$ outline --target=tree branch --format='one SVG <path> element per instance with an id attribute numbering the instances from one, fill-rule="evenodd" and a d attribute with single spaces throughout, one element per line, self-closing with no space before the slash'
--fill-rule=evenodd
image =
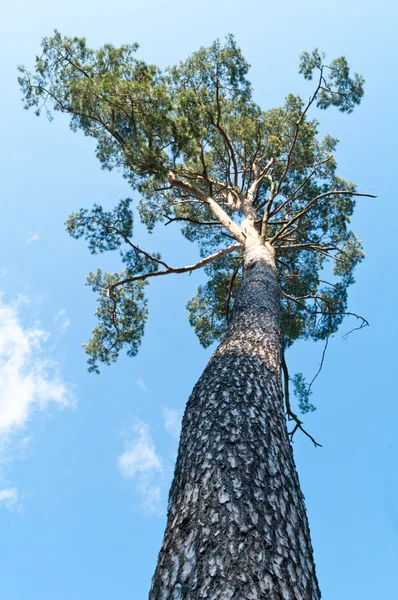
<path id="1" fill-rule="evenodd" d="M 229 284 L 228 296 L 227 300 L 226 313 L 226 319 L 228 323 L 229 317 L 229 308 L 230 302 L 232 295 L 232 291 L 233 285 L 239 270 L 242 264 L 242 261 L 240 261 L 233 271 Z"/>
<path id="2" fill-rule="evenodd" d="M 126 284 L 130 283 L 134 281 L 145 280 L 149 278 L 171 274 L 179 274 L 199 269 L 219 258 L 241 248 L 241 243 L 237 243 L 220 250 L 213 254 L 206 257 L 195 264 L 183 267 L 168 267 L 164 270 L 160 271 L 153 271 L 131 277 L 117 282 L 111 285 L 108 289 L 109 294 L 112 294 L 113 289 Z"/>
<path id="3" fill-rule="evenodd" d="M 142 254 L 152 261 L 165 267 L 166 268 L 170 268 L 168 264 L 152 255 L 131 242 L 131 241 L 120 229 L 116 227 L 102 222 L 94 217 L 89 217 L 92 221 L 100 225 L 106 229 L 114 231 L 120 235 L 124 241 L 138 253 Z"/>
<path id="4" fill-rule="evenodd" d="M 233 163 L 234 169 L 234 185 L 237 186 L 238 184 L 238 168 L 234 150 L 230 140 L 224 129 L 220 126 L 221 116 L 221 109 L 219 97 L 219 82 L 217 78 L 216 89 L 216 97 L 217 109 L 218 113 L 216 123 L 213 119 L 211 113 L 207 111 L 209 116 L 212 123 L 221 134 L 223 138 L 228 149 L 228 152 Z"/>
<path id="5" fill-rule="evenodd" d="M 167 223 L 165 223 L 165 227 L 166 226 L 173 222 L 178 221 L 183 221 L 188 222 L 199 225 L 214 226 L 222 226 L 221 222 L 217 221 L 209 222 L 205 222 L 194 219 L 187 217 L 173 217 L 173 218 L 166 215 L 164 215 L 167 220 Z"/>
<path id="6" fill-rule="evenodd" d="M 259 174 L 255 160 L 253 163 L 253 171 L 255 176 L 254 180 L 250 186 L 245 197 L 243 201 L 243 210 L 246 217 L 253 221 L 255 221 L 257 217 L 257 212 L 254 207 L 255 195 L 260 185 L 274 161 L 274 157 L 272 157 L 266 164 Z"/>
<path id="7" fill-rule="evenodd" d="M 91 120 L 98 123 L 103 126 L 106 131 L 119 142 L 121 146 L 125 146 L 126 142 L 121 135 L 110 127 L 98 116 L 82 113 L 76 110 L 64 105 L 57 96 L 44 87 L 40 86 L 31 85 L 31 88 L 40 90 L 40 92 L 45 92 L 49 98 L 53 99 L 53 102 L 59 106 L 61 112 L 67 113 Z M 47 114 L 50 114 L 47 108 L 46 106 Z M 44 104 L 46 104 L 47 97 L 44 101 Z"/>
<path id="8" fill-rule="evenodd" d="M 244 237 L 242 232 L 240 226 L 236 224 L 215 200 L 210 196 L 188 183 L 176 178 L 174 174 L 170 171 L 169 176 L 169 183 L 173 186 L 178 188 L 206 203 L 225 228 L 228 229 L 235 239 L 244 244 Z"/>
<path id="9" fill-rule="evenodd" d="M 290 167 L 292 154 L 298 137 L 300 126 L 303 121 L 306 114 L 313 103 L 321 87 L 323 76 L 323 71 L 321 67 L 320 76 L 317 87 L 314 93 L 310 98 L 305 108 L 300 117 L 296 123 L 295 129 L 295 133 L 290 147 L 288 153 L 286 164 L 284 171 L 279 181 L 276 191 L 276 195 L 279 194 L 283 183 L 289 171 Z"/>
<path id="10" fill-rule="evenodd" d="M 362 320 L 362 322 L 360 326 L 352 329 L 342 336 L 344 341 L 345 340 L 346 340 L 348 336 L 349 335 L 355 331 L 360 330 L 365 327 L 368 326 L 370 326 L 369 322 L 364 318 L 362 316 L 354 314 L 355 313 L 346 313 L 350 316 L 353 316 L 357 318 Z"/>
<path id="11" fill-rule="evenodd" d="M 288 433 L 291 442 L 295 433 L 299 429 L 312 441 L 315 447 L 322 447 L 302 426 L 302 422 L 294 412 L 292 411 L 290 402 L 289 387 L 289 376 L 287 367 L 284 355 L 283 354 L 282 361 L 283 383 L 284 390 L 284 394 L 286 409 L 286 414 L 289 420 L 295 421 L 295 425 L 292 431 Z"/>
<path id="12" fill-rule="evenodd" d="M 275 197 L 275 183 L 273 179 L 272 174 L 266 176 L 270 179 L 270 190 L 268 199 L 266 203 L 266 207 L 263 216 L 261 220 L 261 226 L 260 239 L 263 244 L 265 243 L 267 227 L 269 220 L 269 215 L 272 204 Z"/>
<path id="13" fill-rule="evenodd" d="M 320 194 L 307 203 L 305 208 L 295 215 L 286 225 L 282 227 L 279 231 L 270 241 L 271 245 L 284 234 L 286 230 L 303 216 L 321 199 L 327 197 L 331 195 L 346 195 L 355 196 L 376 198 L 377 196 L 369 194 L 348 191 L 346 190 L 331 190 L 331 191 Z"/>
<path id="14" fill-rule="evenodd" d="M 320 166 L 328 161 L 334 157 L 331 155 L 326 158 L 315 165 L 312 171 L 295 190 L 288 198 L 283 201 L 281 205 L 276 208 L 269 216 L 271 218 L 276 214 L 282 210 L 290 201 L 294 199 L 299 192 L 312 177 L 316 172 L 319 167 Z"/>
<path id="15" fill-rule="evenodd" d="M 316 310 L 314 311 L 303 302 L 297 298 L 292 296 L 288 294 L 281 288 L 281 293 L 285 298 L 294 302 L 301 306 L 305 310 L 313 315 L 318 314 L 322 315 L 335 316 L 339 315 L 344 316 L 352 316 L 362 321 L 362 325 L 350 331 L 342 337 L 344 338 L 354 331 L 369 326 L 369 322 L 362 316 L 352 312 L 344 311 L 339 311 L 331 312 L 330 310 L 326 311 Z M 323 302 L 327 303 L 326 299 L 322 298 Z M 315 297 L 311 297 L 315 299 Z"/>

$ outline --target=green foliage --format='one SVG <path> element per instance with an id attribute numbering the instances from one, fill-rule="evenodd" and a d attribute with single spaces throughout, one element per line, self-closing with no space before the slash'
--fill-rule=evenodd
<path id="1" fill-rule="evenodd" d="M 131 199 L 121 200 L 113 211 L 105 212 L 101 206 L 95 204 L 92 210 L 82 209 L 76 213 L 71 213 L 65 224 L 67 232 L 74 238 L 77 239 L 84 237 L 88 244 L 89 251 L 93 254 L 120 248 L 124 241 L 132 236 L 133 224 L 133 214 L 130 209 Z"/>
<path id="2" fill-rule="evenodd" d="M 132 282 L 109 293 L 109 289 L 122 278 L 126 277 L 129 273 L 103 273 L 100 269 L 95 273 L 90 273 L 86 281 L 98 295 L 97 308 L 95 313 L 98 320 L 97 326 L 93 329 L 91 339 L 83 346 L 88 356 L 89 371 L 99 373 L 98 362 L 102 362 L 109 365 L 117 360 L 120 350 L 126 346 L 128 356 L 136 356 L 144 331 L 144 327 L 148 314 L 147 302 L 144 295 L 143 289 L 145 285 L 144 281 Z"/>
<path id="3" fill-rule="evenodd" d="M 325 109 L 333 106 L 349 114 L 363 97 L 363 77 L 351 74 L 344 56 L 324 65 L 324 55 L 317 50 L 302 53 L 299 69 L 306 80 L 318 79 L 309 103 L 290 93 L 281 107 L 264 110 L 254 102 L 248 75 L 249 66 L 232 36 L 201 49 L 176 66 L 163 71 L 136 58 L 137 44 L 116 48 L 109 44 L 98 50 L 89 49 L 84 38 L 67 38 L 56 32 L 44 41 L 32 75 L 22 66 L 19 79 L 26 108 L 34 108 L 38 115 L 44 110 L 51 119 L 55 110 L 69 115 L 71 128 L 97 140 L 97 155 L 104 169 L 118 168 L 139 193 L 138 214 L 151 232 L 159 221 L 178 227 L 187 239 L 198 244 L 202 258 L 230 245 L 232 237 L 203 198 L 211 197 L 223 210 L 228 222 L 239 225 L 244 217 L 243 205 L 260 173 L 264 173 L 250 200 L 258 220 L 254 223 L 263 242 L 274 245 L 280 276 L 285 347 L 300 339 L 325 340 L 337 330 L 347 311 L 347 288 L 354 281 L 353 270 L 364 255 L 359 241 L 348 227 L 354 209 L 355 185 L 338 177 L 334 155 L 338 140 L 330 136 L 319 139 L 317 121 L 308 117 L 312 105 Z M 124 344 L 133 355 L 138 348 L 147 314 L 142 285 L 161 266 L 167 267 L 158 254 L 147 254 L 132 241 L 133 217 L 130 200 L 125 200 L 109 213 L 99 206 L 70 215 L 66 228 L 74 238 L 84 237 L 92 253 L 118 249 L 127 270 L 121 274 L 90 274 L 89 283 L 99 295 L 98 312 L 99 324 L 86 348 L 93 370 L 98 361 L 112 362 Z M 190 321 L 204 347 L 223 336 L 241 274 L 241 257 L 231 254 L 206 266 L 208 280 L 188 303 Z M 303 398 L 304 383 L 298 378 L 296 388 Z M 168 176 L 171 170 L 175 179 L 187 185 L 177 185 Z M 307 399 L 302 401 L 303 407 L 310 406 Z M 195 194 L 186 190 L 194 185 Z"/>
<path id="4" fill-rule="evenodd" d="M 188 301 L 187 306 L 189 313 L 189 321 L 198 337 L 201 344 L 206 348 L 216 341 L 223 337 L 228 325 L 229 319 L 233 311 L 233 303 L 234 293 L 239 286 L 240 279 L 239 270 L 242 264 L 242 257 L 225 256 L 211 263 L 205 270 L 209 278 L 206 284 L 200 286 L 195 296 Z"/>
<path id="5" fill-rule="evenodd" d="M 357 73 L 350 77 L 350 71 L 346 57 L 341 57 L 331 62 L 329 66 L 323 65 L 324 54 L 315 49 L 311 54 L 307 52 L 302 53 L 299 71 L 308 80 L 312 80 L 314 71 L 320 72 L 322 76 L 320 83 L 320 92 L 317 99 L 317 106 L 322 109 L 325 109 L 332 105 L 336 107 L 342 112 L 351 113 L 360 102 L 364 92 L 364 78 Z M 325 70 L 328 72 L 327 77 L 322 77 Z"/>
<path id="6" fill-rule="evenodd" d="M 103 167 L 108 169 L 121 168 L 134 186 L 162 164 L 162 139 L 168 124 L 167 113 L 169 102 L 157 68 L 136 59 L 137 44 L 116 48 L 109 44 L 97 51 L 88 48 L 85 39 L 64 37 L 56 30 L 53 37 L 43 39 L 41 55 L 36 58 L 35 73 L 33 77 L 21 66 L 19 79 L 25 99 L 25 108 L 35 108 L 37 116 L 44 110 L 51 120 L 55 111 L 71 114 L 70 125 L 73 131 L 82 130 L 84 134 L 97 139 L 97 155 Z"/>
<path id="7" fill-rule="evenodd" d="M 305 379 L 302 373 L 298 373 L 293 376 L 292 380 L 294 389 L 294 393 L 298 400 L 300 409 L 303 414 L 314 411 L 316 407 L 308 401 L 312 393 L 310 386 L 306 383 Z"/>
<path id="8" fill-rule="evenodd" d="M 101 269 L 94 273 L 90 273 L 86 282 L 98 296 L 96 314 L 98 322 L 92 333 L 92 337 L 84 347 L 89 357 L 89 371 L 99 372 L 98 362 L 109 364 L 117 360 L 121 348 L 126 347 L 128 356 L 133 356 L 137 353 L 144 331 L 144 327 L 148 314 L 147 302 L 144 293 L 145 281 L 141 280 L 127 281 L 138 274 L 157 272 L 159 265 L 160 255 L 155 253 L 150 257 L 131 242 L 130 238 L 133 233 L 133 214 L 130 207 L 131 199 L 122 200 L 111 212 L 104 211 L 101 206 L 95 205 L 92 210 L 83 209 L 70 215 L 66 223 L 66 229 L 75 240 L 84 237 L 92 254 L 119 249 L 122 261 L 127 267 L 122 273 L 103 273 Z M 125 281 L 122 286 L 119 281 Z"/>

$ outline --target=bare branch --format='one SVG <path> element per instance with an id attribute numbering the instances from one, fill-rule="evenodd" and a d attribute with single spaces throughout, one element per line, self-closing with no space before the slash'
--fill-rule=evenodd
<path id="1" fill-rule="evenodd" d="M 343 340 L 346 340 L 349 335 L 355 331 L 360 330 L 365 327 L 370 325 L 368 321 L 366 319 L 359 315 L 357 315 L 353 313 L 347 313 L 347 315 L 356 317 L 357 318 L 362 320 L 362 322 L 360 326 L 352 329 L 342 336 Z"/>
<path id="2" fill-rule="evenodd" d="M 315 165 L 312 171 L 303 181 L 289 197 L 283 201 L 281 205 L 276 208 L 275 210 L 270 213 L 270 219 L 279 212 L 292 200 L 296 197 L 299 192 L 313 176 L 321 165 L 327 162 L 333 158 L 332 154 L 326 158 Z"/>
<path id="3" fill-rule="evenodd" d="M 260 173 L 258 171 L 257 166 L 254 160 L 252 167 L 254 174 L 254 180 L 250 186 L 245 197 L 243 201 L 243 210 L 246 217 L 253 221 L 255 221 L 257 217 L 257 213 L 254 207 L 255 195 L 260 185 L 274 161 L 273 156 L 266 164 Z"/>
<path id="4" fill-rule="evenodd" d="M 210 196 L 209 196 L 197 188 L 188 183 L 176 178 L 174 174 L 170 171 L 169 176 L 169 183 L 206 203 L 225 228 L 228 229 L 235 239 L 244 244 L 244 237 L 242 232 L 240 226 L 235 223 L 218 203 Z"/>
<path id="5" fill-rule="evenodd" d="M 281 288 L 282 295 L 287 299 L 295 302 L 300 304 L 313 314 L 317 314 L 319 313 L 313 311 L 303 303 L 300 301 L 310 299 L 318 300 L 324 303 L 329 306 L 333 306 L 334 303 L 329 301 L 325 298 L 316 294 L 312 295 L 311 294 L 300 296 L 295 297 L 288 294 Z M 345 314 L 349 313 L 340 313 L 338 312 L 334 313 L 330 313 L 329 308 L 327 312 L 322 311 L 321 310 L 319 314 L 328 314 L 332 315 Z"/>
<path id="6" fill-rule="evenodd" d="M 319 245 L 316 243 L 307 242 L 309 243 L 295 243 L 284 245 L 280 245 L 276 246 L 278 250 L 292 250 L 298 249 L 311 250 L 329 252 L 327 251 L 335 250 L 340 251 L 339 247 L 334 246 L 324 245 Z"/>
<path id="7" fill-rule="evenodd" d="M 296 123 L 294 136 L 291 145 L 289 149 L 285 168 L 277 186 L 276 195 L 280 193 L 282 185 L 289 171 L 291 162 L 292 154 L 299 134 L 300 126 L 304 119 L 306 114 L 313 103 L 321 87 L 323 76 L 323 71 L 321 67 L 320 75 L 317 87 L 314 93 L 310 98 L 305 108 L 300 117 Z"/>
<path id="8" fill-rule="evenodd" d="M 317 310 L 313 310 L 303 302 L 299 299 L 288 294 L 281 288 L 281 293 L 285 298 L 294 302 L 301 306 L 305 310 L 313 315 L 318 314 L 322 315 L 335 316 L 352 316 L 362 321 L 362 325 L 350 331 L 342 337 L 344 338 L 354 331 L 369 326 L 369 322 L 362 316 L 352 312 L 344 311 L 335 311 L 333 312 L 328 309 L 327 311 Z M 327 303 L 326 299 L 322 298 L 323 302 Z M 317 299 L 315 296 L 311 298 Z"/>
<path id="9" fill-rule="evenodd" d="M 292 431 L 288 433 L 291 442 L 295 433 L 299 429 L 312 441 L 315 447 L 322 447 L 302 426 L 302 422 L 294 412 L 292 411 L 290 402 L 289 387 L 289 376 L 287 366 L 284 355 L 283 354 L 282 361 L 283 382 L 284 388 L 284 396 L 286 408 L 286 414 L 289 420 L 295 421 L 295 425 Z"/>
<path id="10" fill-rule="evenodd" d="M 262 243 L 265 243 L 267 227 L 269 220 L 269 215 L 272 204 L 275 197 L 275 183 L 273 179 L 272 174 L 266 175 L 270 181 L 270 189 L 269 196 L 267 201 L 266 206 L 262 219 L 261 224 L 261 228 L 260 239 Z"/>
<path id="11" fill-rule="evenodd" d="M 286 230 L 297 221 L 309 211 L 320 199 L 333 195 L 346 195 L 355 196 L 376 198 L 376 195 L 347 191 L 349 190 L 331 190 L 331 191 L 320 194 L 309 201 L 305 208 L 298 213 L 284 226 L 281 229 L 270 241 L 271 245 L 284 234 Z"/>
<path id="12" fill-rule="evenodd" d="M 264 167 L 260 173 L 258 173 L 257 167 L 255 162 L 253 162 L 253 169 L 255 173 L 255 177 L 253 182 L 249 188 L 247 192 L 247 196 L 251 199 L 253 199 L 254 195 L 265 176 L 275 160 L 272 156 L 271 158 Z"/>
<path id="13" fill-rule="evenodd" d="M 175 217 L 173 218 L 166 215 L 163 216 L 167 219 L 167 223 L 165 223 L 165 227 L 166 226 L 173 222 L 182 221 L 188 222 L 199 225 L 214 226 L 222 226 L 222 225 L 219 221 L 207 222 L 201 221 L 187 217 Z"/>
<path id="14" fill-rule="evenodd" d="M 318 370 L 312 379 L 308 386 L 308 391 L 310 391 L 312 387 L 313 384 L 319 375 L 323 367 L 325 357 L 328 346 L 329 340 L 331 335 L 331 331 L 327 336 L 325 342 L 323 350 L 320 364 Z"/>
<path id="15" fill-rule="evenodd" d="M 179 274 L 196 270 L 201 268 L 221 257 L 241 248 L 241 243 L 237 243 L 220 250 L 213 254 L 206 257 L 195 264 L 183 267 L 168 267 L 164 270 L 160 271 L 153 271 L 131 277 L 117 282 L 111 285 L 108 292 L 112 293 L 112 290 L 120 286 L 130 283 L 134 281 L 145 280 L 149 278 L 172 274 Z"/>
<path id="16" fill-rule="evenodd" d="M 197 173 L 190 171 L 181 171 L 180 175 L 187 179 L 195 181 L 199 179 L 208 183 L 208 184 L 211 189 L 215 186 L 215 195 L 212 191 L 211 196 L 213 197 L 218 194 L 227 201 L 228 206 L 236 210 L 240 209 L 242 201 L 241 195 L 237 189 L 231 184 L 227 184 L 225 183 L 210 177 L 207 173 Z M 230 199 L 232 195 L 234 199 Z"/>
<path id="17" fill-rule="evenodd" d="M 214 122 L 212 115 L 209 111 L 207 111 L 209 116 L 212 123 L 221 134 L 224 140 L 228 150 L 228 152 L 232 161 L 234 169 L 234 185 L 237 186 L 238 184 L 238 167 L 234 150 L 230 140 L 227 134 L 221 125 L 221 108 L 219 96 L 219 81 L 217 78 L 216 87 L 217 117 L 217 121 Z"/>

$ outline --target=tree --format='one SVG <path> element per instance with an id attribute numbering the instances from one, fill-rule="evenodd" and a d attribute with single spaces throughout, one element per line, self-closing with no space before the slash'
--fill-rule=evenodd
<path id="1" fill-rule="evenodd" d="M 188 303 L 189 319 L 203 346 L 221 340 L 191 395 L 186 408 L 174 478 L 170 494 L 167 526 L 150 594 L 150 600 L 211 598 L 280 599 L 315 600 L 320 598 L 306 513 L 289 441 L 299 429 L 309 436 L 289 400 L 289 376 L 283 352 L 297 339 L 328 340 L 348 314 L 359 319 L 361 328 L 367 321 L 347 310 L 347 287 L 354 282 L 353 269 L 363 257 L 362 246 L 348 226 L 358 194 L 355 185 L 338 177 L 334 154 L 338 140 L 329 136 L 319 140 L 316 119 L 308 119 L 311 106 L 326 110 L 330 105 L 350 114 L 363 95 L 363 78 L 351 73 L 344 56 L 324 65 L 324 55 L 317 50 L 301 55 L 300 71 L 307 80 L 317 81 L 308 102 L 290 94 L 282 107 L 264 111 L 253 100 L 247 64 L 233 37 L 201 49 L 179 65 L 163 71 L 136 58 L 137 45 L 116 48 L 109 44 L 96 51 L 88 48 L 85 39 L 63 37 L 56 31 L 53 37 L 45 38 L 32 75 L 22 66 L 20 80 L 26 108 L 34 108 L 38 115 L 44 110 L 51 119 L 55 110 L 69 114 L 72 131 L 80 130 L 97 141 L 97 156 L 104 169 L 119 169 L 141 197 L 137 213 L 150 232 L 158 222 L 178 228 L 187 239 L 198 244 L 202 258 L 194 265 L 172 267 L 157 253 L 142 249 L 134 239 L 132 200 L 123 200 L 110 212 L 97 205 L 71 214 L 65 226 L 74 238 L 84 237 L 92 254 L 118 249 L 125 269 L 119 273 L 92 272 L 87 280 L 98 295 L 97 324 L 86 347 L 90 371 L 98 371 L 99 362 L 111 364 L 125 347 L 130 356 L 137 354 L 148 313 L 144 291 L 151 278 L 203 269 L 209 278 Z M 309 400 L 312 386 L 299 374 L 292 378 L 302 413 L 315 409 Z"/>

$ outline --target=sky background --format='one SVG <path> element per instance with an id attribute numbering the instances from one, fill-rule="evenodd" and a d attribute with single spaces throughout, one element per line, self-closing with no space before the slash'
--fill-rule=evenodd
<path id="1" fill-rule="evenodd" d="M 359 199 L 352 227 L 363 241 L 367 257 L 357 270 L 357 283 L 350 290 L 350 310 L 364 315 L 372 326 L 343 339 L 342 335 L 354 325 L 347 322 L 330 343 L 325 367 L 313 390 L 317 411 L 306 417 L 306 426 L 324 447 L 315 449 L 307 438 L 297 435 L 293 447 L 309 516 L 319 581 L 325 600 L 396 600 L 398 543 L 398 410 L 395 381 L 397 326 L 395 305 L 398 291 L 395 244 L 398 213 L 394 172 L 396 167 L 397 27 L 398 10 L 394 1 L 276 2 L 205 0 L 199 3 L 112 0 L 55 2 L 18 0 L 2 7 L 0 50 L 2 90 L 1 96 L 0 343 L 0 596 L 6 600 L 145 600 L 165 527 L 165 511 L 177 448 L 180 418 L 190 392 L 212 352 L 202 350 L 188 323 L 185 301 L 193 295 L 203 275 L 160 277 L 149 288 L 150 316 L 140 354 L 132 360 L 123 355 L 115 366 L 102 368 L 101 376 L 88 374 L 82 347 L 94 324 L 95 295 L 85 285 L 86 274 L 100 266 L 111 271 L 120 268 L 116 255 L 91 256 L 83 243 L 70 239 L 62 226 L 69 212 L 98 203 L 107 207 L 132 194 L 120 174 L 100 171 L 92 141 L 69 130 L 67 118 L 59 114 L 51 124 L 22 109 L 15 66 L 32 66 L 42 38 L 56 28 L 66 35 L 86 36 L 90 46 L 139 42 L 141 58 L 165 67 L 232 31 L 250 63 L 256 100 L 266 109 L 281 104 L 289 91 L 308 97 L 312 88 L 297 75 L 298 55 L 319 46 L 332 59 L 345 53 L 353 67 L 366 77 L 366 96 L 351 117 L 331 109 L 322 115 L 321 131 L 339 137 L 339 175 L 356 182 L 360 191 L 378 194 L 377 200 Z M 188 264 L 198 256 L 197 249 L 170 227 L 159 226 L 152 238 L 136 224 L 136 241 L 161 251 L 168 264 Z M 310 377 L 317 370 L 322 349 L 319 344 L 299 343 L 289 352 L 290 372 L 302 371 Z"/>

